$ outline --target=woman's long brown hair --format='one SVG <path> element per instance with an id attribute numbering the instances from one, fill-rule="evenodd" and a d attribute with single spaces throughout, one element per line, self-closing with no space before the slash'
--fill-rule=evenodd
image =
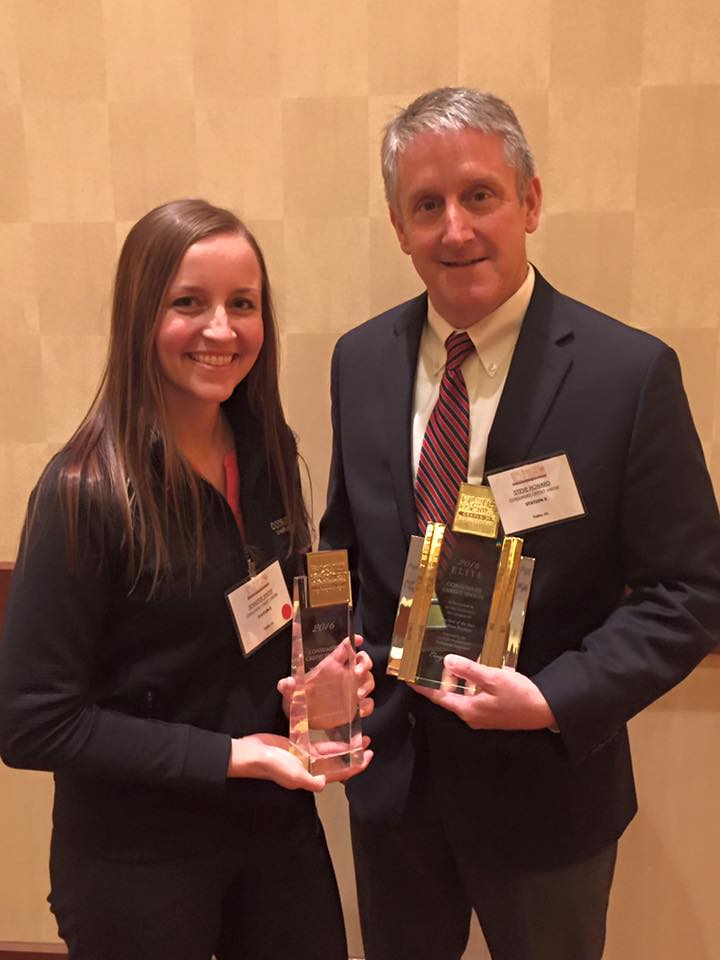
<path id="1" fill-rule="evenodd" d="M 203 514 L 203 488 L 194 471 L 178 451 L 168 430 L 161 381 L 155 354 L 156 334 L 166 293 L 187 249 L 199 240 L 216 234 L 239 233 L 255 251 L 262 275 L 261 303 L 264 337 L 261 353 L 243 383 L 250 410 L 262 425 L 267 464 L 277 482 L 290 529 L 290 551 L 309 547 L 308 519 L 299 485 L 295 444 L 284 417 L 278 388 L 278 337 L 266 265 L 258 243 L 242 222 L 231 212 L 198 199 L 181 199 L 158 206 L 133 225 L 122 248 L 115 278 L 108 359 L 98 392 L 90 409 L 59 458 L 60 470 L 55 475 L 64 512 L 70 564 L 78 565 L 83 548 L 81 516 L 92 522 L 83 505 L 90 504 L 91 512 L 109 510 L 120 517 L 127 559 L 126 572 L 130 588 L 136 585 L 143 570 L 151 573 L 150 595 L 171 571 L 169 536 L 172 521 L 174 553 L 179 545 L 191 581 L 198 579 L 204 563 Z M 102 526 L 102 512 L 94 518 Z"/>

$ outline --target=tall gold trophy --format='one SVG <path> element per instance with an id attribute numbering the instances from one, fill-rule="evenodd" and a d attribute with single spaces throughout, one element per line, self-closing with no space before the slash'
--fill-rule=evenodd
<path id="1" fill-rule="evenodd" d="M 329 775 L 363 763 L 362 739 L 354 670 L 355 656 L 350 579 L 346 550 L 314 552 L 306 556 L 308 575 L 294 578 L 291 673 L 296 683 L 290 705 L 290 750 L 302 760 L 311 773 Z"/>
<path id="2" fill-rule="evenodd" d="M 424 538 L 412 537 L 392 640 L 387 672 L 406 682 L 468 694 L 475 692 L 463 680 L 450 675 L 443 665 L 446 654 L 457 654 L 489 666 L 516 668 L 535 561 L 522 555 L 523 540 L 515 536 L 498 540 L 499 519 L 490 488 L 464 483 L 460 488 L 454 520 L 449 529 L 442 523 L 429 523 Z"/>

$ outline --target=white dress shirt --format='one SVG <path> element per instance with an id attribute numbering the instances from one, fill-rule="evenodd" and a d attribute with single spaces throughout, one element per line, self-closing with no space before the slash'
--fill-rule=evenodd
<path id="1" fill-rule="evenodd" d="M 475 352 L 469 354 L 461 369 L 467 387 L 470 409 L 469 483 L 480 483 L 483 477 L 488 438 L 507 375 L 519 333 L 534 287 L 535 273 L 530 265 L 527 275 L 519 289 L 493 312 L 474 324 L 466 330 L 475 347 Z M 423 331 L 419 350 L 414 397 L 412 435 L 413 476 L 416 477 L 423 439 L 430 416 L 437 400 L 446 361 L 445 340 L 455 329 L 442 318 L 428 299 L 428 321 Z"/>

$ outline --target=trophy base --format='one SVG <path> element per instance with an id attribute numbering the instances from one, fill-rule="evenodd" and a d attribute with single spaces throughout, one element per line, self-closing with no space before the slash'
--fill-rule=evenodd
<path id="1" fill-rule="evenodd" d="M 348 748 L 346 744 L 341 745 L 346 749 L 335 753 L 329 752 L 330 744 L 317 744 L 317 751 L 308 754 L 298 743 L 291 743 L 290 752 L 300 760 L 312 775 L 325 775 L 329 777 L 341 774 L 350 769 L 358 768 L 363 764 L 364 753 L 361 742 L 357 747 Z"/>
<path id="2" fill-rule="evenodd" d="M 465 679 L 456 677 L 444 671 L 443 676 L 439 678 L 435 677 L 417 676 L 413 682 L 415 685 L 433 689 L 437 689 L 462 695 L 471 695 L 475 692 L 475 688 L 474 684 L 469 684 Z"/>

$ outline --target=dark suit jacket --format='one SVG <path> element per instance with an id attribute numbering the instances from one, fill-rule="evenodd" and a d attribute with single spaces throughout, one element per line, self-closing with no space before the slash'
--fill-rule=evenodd
<path id="1" fill-rule="evenodd" d="M 720 639 L 720 524 L 717 508 L 673 351 L 650 335 L 628 327 L 558 293 L 538 274 L 490 436 L 486 472 L 562 451 L 567 452 L 588 516 L 526 533 L 524 552 L 537 560 L 518 669 L 533 678 L 550 704 L 561 732 L 472 731 L 454 715 L 427 702 L 384 672 L 409 538 L 417 530 L 411 467 L 411 426 L 414 377 L 427 304 L 425 295 L 404 303 L 341 337 L 332 362 L 333 450 L 328 505 L 320 528 L 323 546 L 348 547 L 354 574 L 358 627 L 375 662 L 378 683 L 375 715 L 366 725 L 377 754 L 369 770 L 347 786 L 355 816 L 380 822 L 400 816 L 410 782 L 416 737 L 426 737 L 435 787 L 447 816 L 446 828 L 468 853 L 492 863 L 550 867 L 589 856 L 618 837 L 636 811 L 626 721 L 682 679 Z"/>

